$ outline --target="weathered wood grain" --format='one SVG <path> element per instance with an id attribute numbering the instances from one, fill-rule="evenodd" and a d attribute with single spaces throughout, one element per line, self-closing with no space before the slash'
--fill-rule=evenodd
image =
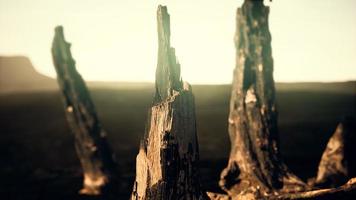
<path id="1" fill-rule="evenodd" d="M 195 108 L 194 99 L 190 85 L 181 81 L 180 74 L 180 66 L 176 59 L 174 50 L 170 45 L 170 20 L 166 6 L 159 6 L 157 12 L 158 34 L 159 47 L 158 52 L 158 61 L 156 75 L 156 91 L 153 105 L 149 111 L 149 118 L 147 126 L 147 130 L 141 143 L 140 150 L 136 160 L 136 178 L 131 198 L 136 200 L 140 199 L 153 200 L 181 200 L 207 199 L 206 194 L 201 190 L 198 165 L 199 159 L 199 150 L 196 129 Z"/>
<path id="2" fill-rule="evenodd" d="M 107 141 L 106 134 L 101 125 L 97 116 L 94 105 L 91 99 L 89 92 L 81 75 L 77 72 L 74 59 L 72 57 L 70 49 L 70 44 L 65 41 L 63 32 L 63 28 L 60 26 L 55 28 L 55 34 L 52 46 L 52 51 L 53 61 L 57 75 L 57 79 L 61 92 L 64 104 L 66 118 L 75 138 L 75 147 L 82 166 L 84 179 L 83 188 L 79 193 L 90 195 L 98 195 L 103 193 L 103 192 L 111 182 L 115 172 L 114 170 L 115 164 L 111 150 Z"/>
<path id="3" fill-rule="evenodd" d="M 343 121 L 339 123 L 334 133 L 330 139 L 321 158 L 320 164 L 319 164 L 317 176 L 313 185 L 317 187 L 325 188 L 332 187 L 336 187 L 344 184 L 348 180 L 353 177 L 356 177 L 356 158 L 354 154 L 356 153 L 356 131 L 355 126 L 356 123 L 354 119 L 347 117 Z"/>
<path id="4" fill-rule="evenodd" d="M 290 172 L 282 160 L 279 152 L 277 118 L 277 108 L 275 100 L 275 88 L 273 76 L 273 63 L 271 47 L 271 35 L 269 31 L 268 21 L 269 7 L 264 6 L 263 1 L 256 1 L 246 0 L 241 7 L 237 11 L 237 24 L 235 36 L 236 56 L 236 67 L 234 71 L 230 104 L 230 112 L 228 121 L 229 125 L 229 132 L 231 143 L 231 150 L 228 165 L 223 171 L 221 175 L 220 186 L 231 196 L 241 195 L 246 194 L 258 197 L 265 196 L 276 191 L 299 191 L 304 189 L 306 185 L 300 179 Z"/>

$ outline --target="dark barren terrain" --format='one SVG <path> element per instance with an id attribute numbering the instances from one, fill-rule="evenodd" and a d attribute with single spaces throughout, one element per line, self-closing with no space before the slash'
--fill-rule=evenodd
<path id="1" fill-rule="evenodd" d="M 81 199 L 92 198 L 78 196 L 77 191 L 81 188 L 82 180 L 79 163 L 74 150 L 73 137 L 66 122 L 59 92 L 56 88 L 41 90 L 16 90 L 9 92 L 0 87 L 0 144 L 0 199 Z M 343 83 L 277 83 L 277 98 L 279 109 L 279 124 L 281 151 L 289 167 L 298 175 L 305 180 L 315 175 L 319 159 L 328 139 L 332 134 L 338 122 L 345 116 L 352 116 L 356 119 L 356 82 L 347 82 Z M 153 84 L 105 83 L 88 83 L 97 110 L 103 125 L 107 131 L 110 143 L 115 152 L 120 172 L 122 176 L 122 188 L 117 190 L 121 199 L 128 199 L 133 183 L 135 171 L 135 158 L 138 151 L 139 141 L 144 131 L 147 114 L 153 95 Z M 193 90 L 196 102 L 196 110 L 201 162 L 201 176 L 203 187 L 207 190 L 217 191 L 219 175 L 226 164 L 229 152 L 229 143 L 227 125 L 230 91 L 230 85 L 193 85 Z M 2 69 L 2 79 L 4 74 Z"/>

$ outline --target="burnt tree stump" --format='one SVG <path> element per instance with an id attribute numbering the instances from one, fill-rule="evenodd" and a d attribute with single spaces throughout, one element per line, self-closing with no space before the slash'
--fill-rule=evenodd
<path id="1" fill-rule="evenodd" d="M 355 150 L 354 122 L 348 120 L 339 125 L 334 135 L 330 140 L 321 160 L 318 175 L 314 184 L 308 185 L 303 182 L 296 176 L 290 172 L 282 160 L 279 151 L 278 139 L 277 114 L 275 99 L 275 89 L 273 77 L 273 60 L 271 54 L 271 37 L 268 26 L 268 18 L 269 8 L 264 6 L 263 0 L 245 0 L 241 8 L 237 9 L 237 27 L 235 36 L 236 54 L 236 67 L 234 71 L 234 75 L 230 105 L 229 124 L 229 132 L 231 143 L 231 150 L 228 165 L 221 174 L 220 185 L 228 194 L 208 193 L 209 198 L 216 200 L 228 200 L 243 199 L 247 200 L 264 199 L 276 200 L 281 199 L 356 199 L 356 178 L 350 178 L 355 176 L 355 161 L 352 157 Z M 332 188 L 322 189 L 317 188 L 323 183 Z"/>
<path id="2" fill-rule="evenodd" d="M 65 41 L 62 26 L 55 27 L 55 34 L 52 46 L 52 51 L 53 61 L 57 75 L 57 79 L 61 92 L 64 104 L 66 118 L 75 138 L 75 146 L 83 171 L 84 180 L 83 183 L 83 187 L 80 191 L 81 194 L 94 195 L 104 194 L 103 193 L 107 187 L 112 181 L 114 174 L 115 163 L 113 159 L 113 155 L 106 138 L 106 134 L 101 125 L 98 118 L 88 90 L 83 79 L 76 69 L 75 65 L 75 61 L 72 57 L 70 49 L 70 44 Z"/>
<path id="3" fill-rule="evenodd" d="M 229 196 L 236 197 L 254 196 L 258 199 L 273 193 L 299 191 L 304 189 L 306 185 L 300 179 L 290 172 L 282 160 L 279 152 L 277 118 L 277 109 L 275 99 L 275 88 L 273 76 L 273 62 L 271 48 L 271 37 L 268 24 L 269 7 L 267 7 L 263 4 L 263 0 L 245 0 L 241 8 L 238 8 L 236 20 L 237 24 L 235 36 L 236 56 L 236 67 L 234 71 L 230 104 L 230 112 L 228 121 L 231 144 L 231 150 L 228 165 L 221 173 L 220 186 L 227 192 Z"/>
<path id="4" fill-rule="evenodd" d="M 141 143 L 139 153 L 136 159 L 136 178 L 132 194 L 130 199 L 139 200 L 143 199 L 150 200 L 176 200 L 180 199 L 184 200 L 205 199 L 207 198 L 206 194 L 202 191 L 200 186 L 198 164 L 199 160 L 199 153 L 196 129 L 195 109 L 194 100 L 191 87 L 188 83 L 183 83 L 180 76 L 180 65 L 176 60 L 174 48 L 170 47 L 170 17 L 165 6 L 159 6 L 157 12 L 158 36 L 158 62 L 156 72 L 156 80 L 155 84 L 156 90 L 153 104 L 149 111 L 149 117 L 145 135 Z"/>

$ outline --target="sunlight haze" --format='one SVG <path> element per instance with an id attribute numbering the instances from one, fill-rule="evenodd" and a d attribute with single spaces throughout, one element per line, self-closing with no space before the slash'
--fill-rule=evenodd
<path id="1" fill-rule="evenodd" d="M 193 83 L 216 84 L 231 82 L 233 69 L 235 65 L 235 50 L 233 40 L 235 29 L 235 14 L 242 1 L 230 0 L 219 1 L 215 0 L 146 1 L 142 0 L 78 0 L 74 1 L 68 0 L 0 0 L 0 56 L 21 55 L 28 56 L 38 71 L 51 77 L 55 77 L 55 73 L 50 52 L 55 26 L 63 24 L 66 40 L 72 44 L 71 50 L 78 70 L 86 80 L 154 82 L 157 54 L 156 9 L 159 4 L 167 5 L 171 20 L 171 39 L 172 45 L 176 50 L 176 56 L 181 64 L 183 80 Z M 282 82 L 303 81 L 343 81 L 356 79 L 356 0 L 275 0 L 271 3 L 266 2 L 270 7 L 270 29 L 272 36 L 272 49 L 275 71 L 274 76 L 276 81 Z"/>

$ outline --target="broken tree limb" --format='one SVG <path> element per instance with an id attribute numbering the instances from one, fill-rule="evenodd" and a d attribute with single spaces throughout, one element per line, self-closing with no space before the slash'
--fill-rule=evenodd
<path id="1" fill-rule="evenodd" d="M 139 153 L 136 159 L 136 178 L 132 194 L 130 199 L 139 200 L 143 199 L 148 200 L 172 200 L 185 199 L 190 200 L 207 198 L 206 194 L 201 190 L 198 166 L 199 158 L 199 153 L 196 129 L 195 110 L 194 99 L 191 88 L 188 83 L 182 83 L 180 76 L 180 67 L 176 60 L 174 50 L 170 45 L 170 20 L 166 6 L 159 6 L 157 12 L 158 34 L 159 47 L 158 54 L 158 61 L 156 75 L 156 91 L 153 105 L 149 112 L 149 120 L 147 126 L 147 130 L 141 143 Z"/>
<path id="2" fill-rule="evenodd" d="M 277 194 L 272 194 L 268 196 L 263 197 L 262 199 L 267 200 L 320 200 L 350 200 L 356 198 L 356 178 L 352 178 L 345 184 L 339 187 L 334 188 L 322 189 L 318 189 L 309 191 L 301 192 Z M 234 198 L 228 195 L 209 192 L 208 191 L 208 195 L 211 200 L 239 200 L 237 199 L 250 200 L 260 199 L 262 198 L 257 198 L 251 194 L 247 194 L 243 196 L 236 197 Z"/>
<path id="3" fill-rule="evenodd" d="M 318 170 L 317 176 L 313 185 L 317 187 L 325 188 L 330 187 L 335 187 L 339 186 L 343 184 L 352 177 L 356 177 L 356 159 L 354 154 L 356 151 L 356 135 L 355 120 L 350 117 L 346 117 L 341 123 L 339 123 L 334 133 L 330 139 L 323 154 L 319 165 Z"/>
<path id="4" fill-rule="evenodd" d="M 355 199 L 356 197 L 356 178 L 352 178 L 345 184 L 339 187 L 333 188 L 323 189 L 319 189 L 310 191 L 294 193 L 278 195 L 279 196 L 271 196 L 266 199 L 273 200 L 285 200 L 289 199 L 298 200 L 303 200 L 307 199 L 312 200 L 348 200 Z"/>
<path id="5" fill-rule="evenodd" d="M 64 102 L 65 112 L 66 118 L 71 129 L 75 137 L 75 147 L 82 166 L 84 177 L 83 189 L 81 189 L 80 193 L 90 195 L 100 195 L 110 184 L 115 173 L 114 171 L 115 165 L 112 152 L 107 141 L 106 134 L 99 121 L 92 101 L 88 90 L 83 79 L 77 71 L 75 66 L 75 62 L 70 51 L 70 44 L 65 41 L 62 26 L 55 27 L 55 34 L 52 46 L 52 50 L 53 62 L 56 70 L 58 82 Z"/>
<path id="6" fill-rule="evenodd" d="M 245 0 L 241 8 L 237 9 L 237 24 L 235 36 L 236 56 L 236 66 L 234 74 L 230 104 L 229 125 L 229 132 L 231 143 L 231 150 L 228 165 L 221 174 L 220 186 L 233 198 L 239 197 L 254 196 L 258 199 L 273 193 L 297 191 L 303 190 L 306 186 L 299 178 L 292 174 L 282 160 L 279 152 L 277 118 L 277 110 L 275 100 L 275 88 L 273 76 L 273 62 L 271 48 L 271 36 L 269 31 L 268 22 L 269 7 L 264 6 L 263 0 Z"/>

